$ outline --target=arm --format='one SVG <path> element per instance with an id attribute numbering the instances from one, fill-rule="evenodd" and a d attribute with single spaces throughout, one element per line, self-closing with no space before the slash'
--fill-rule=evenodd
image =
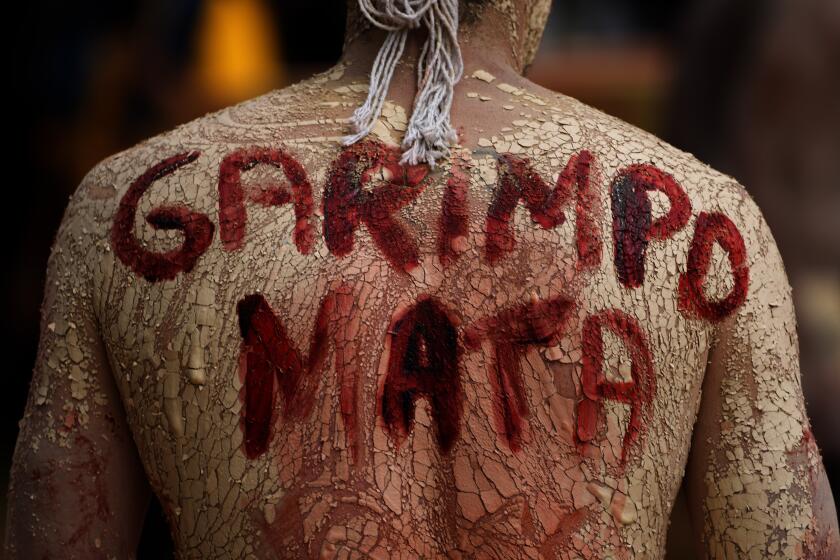
<path id="1" fill-rule="evenodd" d="M 96 266 L 94 233 L 97 229 L 81 188 L 68 207 L 50 256 L 42 312 L 40 341 L 29 396 L 14 455 L 8 501 L 6 542 L 8 558 L 126 558 L 134 556 L 150 494 L 126 421 L 117 389 L 109 368 L 93 311 L 93 271 Z"/>
<path id="2" fill-rule="evenodd" d="M 840 558 L 837 518 L 831 492 L 805 410 L 801 388 L 795 320 L 789 285 L 772 236 L 751 202 L 742 223 L 752 223 L 754 231 L 744 233 L 750 261 L 750 280 L 747 300 L 737 312 L 718 325 L 709 359 L 687 475 L 688 500 L 694 529 L 703 558 Z"/>

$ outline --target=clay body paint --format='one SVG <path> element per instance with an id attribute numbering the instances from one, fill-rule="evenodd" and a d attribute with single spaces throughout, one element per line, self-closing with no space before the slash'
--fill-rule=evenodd
<path id="1" fill-rule="evenodd" d="M 591 188 L 593 159 L 591 153 L 585 150 L 572 156 L 559 176 L 553 190 L 533 168 L 527 159 L 510 154 L 501 154 L 498 159 L 499 179 L 494 198 L 488 210 L 485 228 L 487 238 L 485 248 L 486 259 L 493 265 L 516 248 L 516 241 L 511 225 L 514 209 L 522 201 L 529 212 L 532 220 L 545 230 L 562 225 L 565 221 L 563 210 L 574 194 L 576 201 L 575 209 L 577 222 L 576 243 L 580 263 L 586 266 L 594 266 L 600 263 L 601 255 L 600 234 L 593 215 L 597 203 L 596 192 Z"/>
<path id="2" fill-rule="evenodd" d="M 690 316 L 697 316 L 713 322 L 718 322 L 730 315 L 746 301 L 749 281 L 749 271 L 746 261 L 746 249 L 742 236 L 732 221 L 723 214 L 701 212 L 698 217 L 687 260 L 687 271 L 679 278 L 679 304 L 681 311 Z M 704 292 L 703 285 L 709 270 L 713 245 L 716 241 L 726 251 L 731 272 L 734 279 L 734 285 L 727 296 L 717 301 L 710 300 Z"/>
<path id="3" fill-rule="evenodd" d="M 603 423 L 603 401 L 611 400 L 630 405 L 630 417 L 622 445 L 620 467 L 624 466 L 634 446 L 640 445 L 653 413 L 652 407 L 656 389 L 656 380 L 651 353 L 644 333 L 640 325 L 630 316 L 618 310 L 608 310 L 588 317 L 584 323 L 582 335 L 583 348 L 581 382 L 582 396 L 577 409 L 577 437 L 580 442 L 587 443 L 596 440 L 599 425 Z M 631 362 L 631 381 L 612 381 L 607 379 L 604 363 L 604 329 L 608 329 L 620 339 L 628 351 Z"/>
<path id="4" fill-rule="evenodd" d="M 337 257 L 346 257 L 353 249 L 355 232 L 361 224 L 365 225 L 374 243 L 391 265 L 397 270 L 408 272 L 419 264 L 419 249 L 417 243 L 408 230 L 394 214 L 421 194 L 425 188 L 428 169 L 425 165 L 403 166 L 399 164 L 399 151 L 377 143 L 365 142 L 353 145 L 344 150 L 330 168 L 324 195 L 324 238 L 329 251 Z M 372 188 L 371 183 L 377 174 L 382 183 Z"/>
<path id="5" fill-rule="evenodd" d="M 520 364 L 528 347 L 553 345 L 566 327 L 574 302 L 560 297 L 510 307 L 463 328 L 460 338 L 456 311 L 425 295 L 392 323 L 388 368 L 377 399 L 377 414 L 397 447 L 412 430 L 416 400 L 425 397 L 432 405 L 437 441 L 442 453 L 449 453 L 459 437 L 463 399 L 458 368 L 461 355 L 489 343 L 492 356 L 486 372 L 493 397 L 494 422 L 499 436 L 516 453 L 526 442 L 529 410 Z M 261 294 L 243 296 L 237 307 L 242 342 L 240 359 L 244 377 L 242 417 L 244 454 L 259 458 L 269 447 L 276 422 L 300 420 L 310 413 L 330 344 L 352 354 L 352 343 L 341 334 L 351 312 L 335 314 L 337 294 L 331 291 L 321 301 L 306 356 L 291 342 L 284 324 Z M 323 237 L 329 252 L 338 259 L 350 255 L 358 229 L 365 228 L 382 256 L 399 272 L 409 272 L 421 262 L 419 245 L 397 212 L 420 196 L 430 180 L 428 167 L 399 165 L 399 151 L 370 140 L 344 149 L 329 168 L 324 193 Z M 630 405 L 630 419 L 620 452 L 622 469 L 641 444 L 653 411 L 656 381 L 646 336 L 635 319 L 617 309 L 590 314 L 583 326 L 582 396 L 577 409 L 576 437 L 583 445 L 599 438 L 605 399 Z M 516 248 L 511 215 L 521 201 L 537 225 L 548 230 L 565 222 L 563 209 L 574 197 L 579 268 L 600 264 L 602 244 L 595 215 L 598 197 L 592 182 L 594 158 L 586 149 L 572 156 L 551 189 L 525 158 L 509 154 L 499 155 L 499 183 L 487 213 L 485 259 L 495 264 Z M 221 161 L 219 183 L 220 234 L 224 250 L 237 251 L 244 244 L 247 222 L 246 201 L 267 206 L 293 205 L 296 222 L 293 239 L 299 253 L 310 253 L 314 243 L 313 189 L 302 166 L 286 150 L 248 147 L 229 154 Z M 615 266 L 620 282 L 629 289 L 644 283 L 645 251 L 649 240 L 665 240 L 684 227 L 692 214 L 686 193 L 670 175 L 647 163 L 626 167 L 610 182 Z M 182 230 L 184 239 L 179 248 L 158 254 L 142 247 L 132 232 L 140 198 L 158 181 L 199 158 L 198 151 L 166 158 L 136 179 L 122 198 L 110 234 L 115 253 L 126 266 L 150 282 L 174 279 L 180 272 L 189 272 L 212 241 L 214 226 L 207 216 L 177 204 L 154 208 L 145 219 L 155 228 Z M 679 281 L 679 306 L 684 315 L 717 322 L 741 307 L 746 297 L 749 272 L 743 240 L 733 222 L 720 213 L 699 213 L 685 271 Z M 469 163 L 462 159 L 454 163 L 444 191 L 437 246 L 444 267 L 458 259 L 456 245 L 468 239 Z M 726 251 L 736 284 L 724 299 L 712 302 L 702 291 L 715 241 Z M 341 392 L 341 411 L 355 457 L 358 452 L 358 372 L 336 365 Z M 631 356 L 631 381 L 609 382 L 603 368 L 603 329 L 618 335 Z M 289 185 L 243 186 L 242 175 L 258 165 L 271 165 L 282 172 Z M 671 206 L 665 216 L 653 221 L 648 191 L 663 191 Z M 281 402 L 279 418 L 274 418 L 278 395 Z"/>
<path id="6" fill-rule="evenodd" d="M 199 156 L 200 152 L 189 152 L 170 157 L 151 167 L 132 183 L 120 201 L 111 229 L 111 244 L 116 255 L 126 266 L 150 282 L 174 279 L 179 273 L 191 271 L 199 258 L 207 249 L 212 241 L 214 226 L 206 215 L 192 211 L 182 205 L 159 206 L 151 211 L 145 218 L 156 229 L 175 229 L 183 232 L 184 240 L 179 248 L 161 253 L 152 252 L 142 246 L 134 235 L 134 223 L 141 197 L 159 180 L 174 173 L 179 169 L 195 161 Z"/>
<path id="7" fill-rule="evenodd" d="M 469 188 L 469 169 L 466 161 L 457 157 L 452 160 L 451 175 L 447 181 L 442 203 L 442 209 L 439 222 L 438 254 L 443 265 L 448 266 L 458 259 L 461 247 L 455 245 L 460 242 L 466 244 L 468 234 L 469 218 L 468 192 Z"/>
<path id="8" fill-rule="evenodd" d="M 387 369 L 378 404 L 378 415 L 382 420 L 386 430 L 398 446 L 409 434 L 414 419 L 415 401 L 422 396 L 429 400 L 436 429 L 437 443 L 443 453 L 449 453 L 459 434 L 463 401 L 462 390 L 458 367 L 460 351 L 457 332 L 452 320 L 443 305 L 435 299 L 428 297 L 422 299 L 398 318 L 389 329 L 390 339 L 390 352 Z"/>
<path id="9" fill-rule="evenodd" d="M 294 242 L 299 251 L 304 254 L 310 253 L 314 242 L 314 228 L 311 222 L 313 207 L 312 187 L 302 166 L 283 150 L 264 148 L 246 148 L 231 153 L 221 161 L 219 173 L 219 211 L 220 235 L 225 250 L 234 251 L 242 247 L 246 229 L 247 215 L 245 205 L 246 191 L 242 183 L 242 173 L 252 169 L 259 164 L 269 165 L 282 170 L 290 184 L 288 189 L 285 185 L 271 184 L 247 188 L 247 197 L 249 201 L 268 207 L 293 203 L 296 220 L 294 234 Z"/>
<path id="10" fill-rule="evenodd" d="M 522 378 L 521 361 L 528 348 L 532 346 L 548 346 L 555 344 L 564 331 L 574 304 L 566 298 L 557 297 L 552 299 L 532 301 L 522 305 L 506 309 L 494 316 L 480 320 L 466 329 L 464 338 L 468 349 L 477 350 L 484 340 L 489 340 L 492 346 L 492 357 L 487 373 L 493 396 L 493 407 L 497 431 L 512 451 L 516 452 L 522 448 L 526 418 L 530 415 Z"/>
<path id="11" fill-rule="evenodd" d="M 275 395 L 277 386 L 282 402 L 282 417 L 286 420 L 306 418 L 311 408 L 317 388 L 317 376 L 324 361 L 329 322 L 334 304 L 331 297 L 324 298 L 317 316 L 310 343 L 308 355 L 305 359 L 289 337 L 283 322 L 276 316 L 268 303 L 261 294 L 252 294 L 242 299 L 237 305 L 240 333 L 242 339 L 240 360 L 244 367 L 244 392 L 243 421 L 245 454 L 250 458 L 256 458 L 265 452 L 270 442 L 274 421 Z"/>
<path id="12" fill-rule="evenodd" d="M 624 169 L 613 179 L 611 187 L 611 203 L 613 215 L 613 234 L 615 267 L 619 280 L 626 288 L 639 288 L 644 283 L 646 249 L 650 240 L 665 240 L 685 226 L 691 215 L 691 207 L 686 193 L 670 175 L 649 164 L 637 164 Z M 670 204 L 668 214 L 654 221 L 651 216 L 652 210 L 648 191 L 659 191 L 666 195 Z"/>
<path id="13" fill-rule="evenodd" d="M 459 322 L 452 311 L 433 298 L 425 296 L 395 319 L 389 329 L 390 343 L 387 372 L 379 391 L 377 415 L 397 447 L 411 432 L 417 398 L 424 397 L 430 402 L 439 448 L 444 455 L 451 450 L 460 432 L 463 396 L 458 365 L 463 352 L 455 324 Z M 274 423 L 275 393 L 281 397 L 283 422 L 305 419 L 311 410 L 318 377 L 324 366 L 329 337 L 336 331 L 330 327 L 336 305 L 331 294 L 323 299 L 313 330 L 308 356 L 305 360 L 289 338 L 285 327 L 262 295 L 253 294 L 242 299 L 237 306 L 242 340 L 240 361 L 244 367 L 243 446 L 248 457 L 255 458 L 267 451 Z M 573 305 L 571 301 L 560 297 L 505 309 L 493 316 L 479 320 L 464 330 L 466 347 L 473 352 L 486 340 L 492 344 L 494 360 L 488 375 L 493 396 L 495 423 L 500 436 L 515 452 L 521 448 L 524 425 L 528 410 L 520 362 L 529 345 L 547 346 L 555 343 L 567 324 Z"/>

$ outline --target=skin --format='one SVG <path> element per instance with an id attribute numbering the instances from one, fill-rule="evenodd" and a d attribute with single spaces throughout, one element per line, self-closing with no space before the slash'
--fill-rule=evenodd
<path id="1" fill-rule="evenodd" d="M 419 246 L 419 264 L 407 272 L 390 265 L 364 225 L 355 231 L 353 251 L 339 258 L 325 247 L 323 211 L 315 211 L 312 252 L 303 255 L 292 242 L 295 217 L 292 205 L 267 208 L 248 202 L 244 241 L 236 250 L 225 249 L 219 235 L 219 165 L 226 155 L 243 147 L 281 147 L 305 168 L 319 209 L 330 164 L 337 157 L 349 114 L 363 99 L 365 78 L 382 36 L 357 28 L 340 64 L 322 75 L 195 121 L 105 160 L 89 173 L 69 204 L 49 262 L 40 347 L 13 465 L 6 541 L 10 558 L 126 558 L 135 551 L 150 488 L 164 504 L 180 558 L 415 558 L 662 558 L 670 510 L 685 472 L 700 552 L 713 558 L 834 558 L 839 552 L 836 512 L 802 400 L 793 309 L 782 262 L 760 212 L 740 184 L 632 126 L 522 79 L 526 37 L 538 36 L 542 17 L 530 17 L 525 3 L 497 2 L 461 33 L 466 75 L 456 89 L 452 118 L 461 135 L 452 157 L 430 176 L 423 192 L 394 214 Z M 440 450 L 436 414 L 426 397 L 417 399 L 413 424 L 401 440 L 382 423 L 380 396 L 401 316 L 430 294 L 450 315 L 462 353 L 458 373 L 464 397 L 459 433 L 448 453 Z M 277 395 L 268 449 L 253 459 L 243 450 L 244 363 L 237 303 L 258 292 L 305 357 L 319 310 L 326 298 L 331 302 L 324 365 L 308 388 L 310 412 L 291 419 L 280 412 L 290 405 Z M 548 229 L 538 226 L 520 204 L 511 223 L 517 246 L 492 265 L 486 257 L 486 217 L 498 185 L 498 154 L 524 156 L 551 187 L 571 156 L 585 149 L 593 155 L 592 199 L 602 257 L 597 265 L 582 266 L 575 248 L 574 205 L 566 207 L 567 224 Z M 621 460 L 630 405 L 604 399 L 595 437 L 586 444 L 576 437 L 587 321 L 613 309 L 638 325 L 649 351 L 656 387 L 638 439 Z M 153 183 L 140 200 L 140 217 L 165 204 L 182 203 L 214 224 L 213 238 L 189 270 L 153 282 L 135 273 L 119 254 L 111 233 L 119 205 L 133 182 L 155 163 L 193 149 L 201 152 L 195 161 Z M 683 228 L 647 246 L 644 281 L 634 289 L 619 284 L 614 267 L 610 186 L 620 169 L 649 162 L 673 177 L 687 195 L 692 210 Z M 744 301 L 718 322 L 681 311 L 677 294 L 699 218 L 702 212 L 727 215 L 743 238 L 750 280 Z M 539 323 L 556 334 L 543 343 L 527 345 L 517 357 L 528 409 L 519 450 L 500 437 L 492 402 L 493 333 L 506 332 L 487 317 L 559 298 L 573 303 L 563 321 Z M 460 161 L 468 176 L 468 233 L 451 241 L 458 258 L 444 265 L 436 252 L 442 200 L 452 161 Z M 392 84 L 376 139 L 396 146 L 414 93 L 413 65 L 421 40 L 414 38 Z M 603 334 L 604 371 L 611 383 L 629 380 L 632 354 L 614 333 Z M 724 297 L 734 284 L 725 251 L 716 246 L 703 290 L 712 300 Z M 138 216 L 130 229 L 145 248 L 158 253 L 178 247 L 184 237 L 177 231 L 156 230 Z M 259 165 L 241 175 L 247 189 L 287 181 L 271 166 Z M 348 431 L 339 380 L 355 380 L 356 435 Z M 668 212 L 668 201 L 651 194 L 654 219 Z M 510 33 L 509 14 L 515 14 L 518 33 Z"/>

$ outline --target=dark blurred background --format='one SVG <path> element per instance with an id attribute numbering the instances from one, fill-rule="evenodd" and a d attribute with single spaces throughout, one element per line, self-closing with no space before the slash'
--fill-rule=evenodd
<path id="1" fill-rule="evenodd" d="M 551 19 L 529 77 L 537 83 L 575 97 L 660 136 L 743 182 L 762 208 L 782 250 L 797 303 L 805 393 L 815 433 L 837 496 L 840 461 L 840 423 L 835 409 L 840 398 L 840 136 L 840 2 L 832 0 L 555 0 Z M 3 340 L 8 346 L 0 426 L 0 527 L 4 522 L 8 470 L 36 351 L 46 257 L 67 199 L 86 172 L 102 158 L 205 113 L 294 82 L 331 65 L 341 52 L 346 0 L 122 0 L 118 2 L 33 0 L 8 4 L 5 35 L 12 40 L 7 63 L 7 152 L 3 185 L 8 256 L 3 289 Z M 148 516 L 139 558 L 171 558 L 171 545 L 159 507 L 154 505 Z M 669 558 L 692 559 L 684 502 L 676 506 L 669 538 Z"/>

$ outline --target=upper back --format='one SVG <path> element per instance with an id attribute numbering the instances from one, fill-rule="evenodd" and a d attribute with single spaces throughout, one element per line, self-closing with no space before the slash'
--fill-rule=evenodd
<path id="1" fill-rule="evenodd" d="M 97 256 L 97 314 L 133 432 L 149 475 L 171 518 L 182 552 L 208 556 L 239 551 L 303 554 L 353 540 L 336 527 L 353 528 L 358 549 L 372 550 L 409 539 L 414 553 L 431 556 L 446 550 L 506 557 L 528 550 L 574 550 L 574 536 L 586 523 L 609 528 L 589 545 L 605 554 L 642 534 L 636 554 L 659 555 L 688 450 L 713 326 L 740 306 L 748 294 L 750 247 L 768 235 L 752 202 L 734 182 L 639 130 L 565 97 L 497 80 L 485 73 L 464 80 L 452 115 L 462 142 L 439 168 L 400 166 L 397 144 L 406 123 L 406 109 L 388 102 L 372 139 L 348 148 L 338 144 L 365 87 L 342 81 L 340 69 L 200 119 L 102 162 L 79 190 L 101 240 Z"/>

